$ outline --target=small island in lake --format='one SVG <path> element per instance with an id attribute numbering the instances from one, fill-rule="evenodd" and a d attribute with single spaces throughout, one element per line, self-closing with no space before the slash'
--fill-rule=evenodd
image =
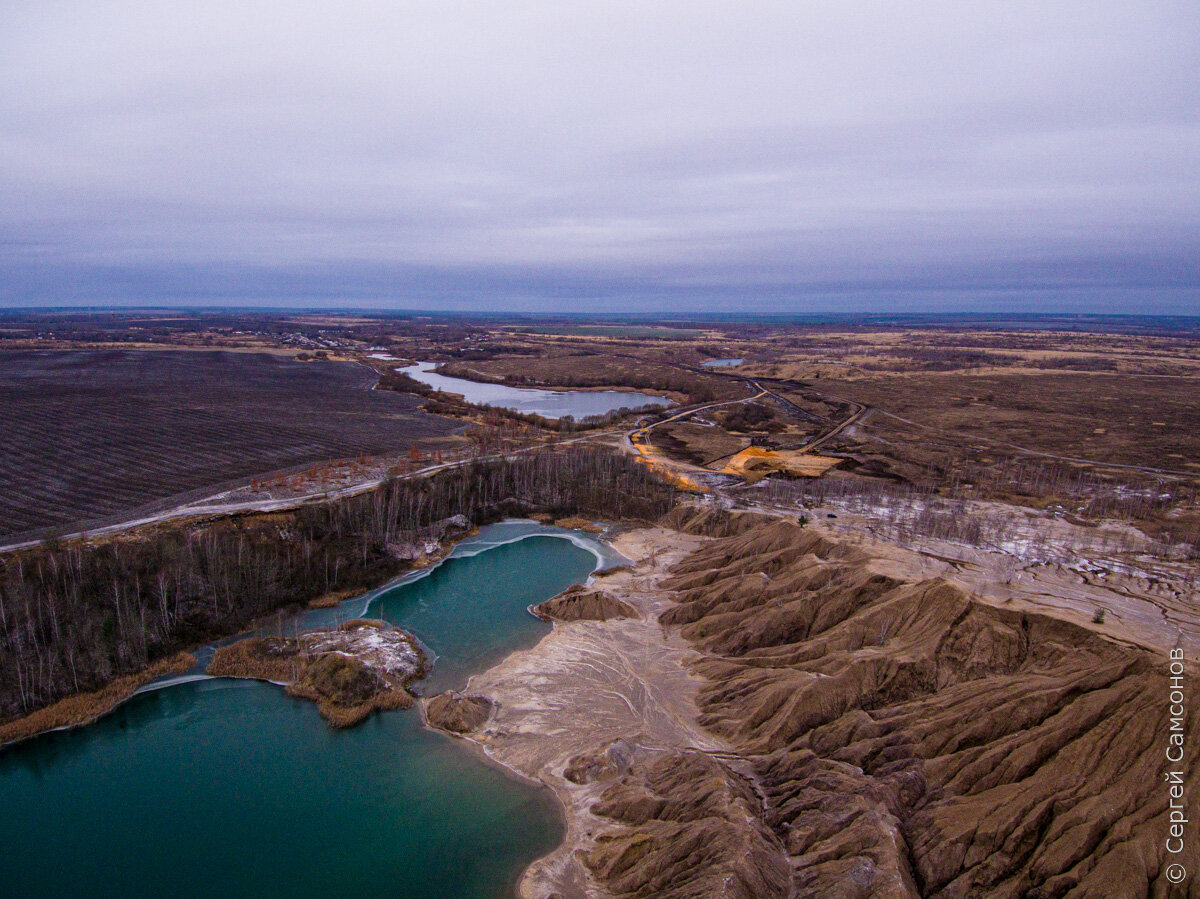
<path id="1" fill-rule="evenodd" d="M 334 727 L 354 726 L 377 710 L 409 708 L 415 701 L 407 686 L 427 674 L 427 657 L 413 636 L 380 620 L 354 619 L 334 629 L 313 630 L 293 637 L 252 637 L 218 649 L 206 671 L 211 675 L 265 680 L 286 685 L 288 694 L 316 702 L 321 715 Z"/>

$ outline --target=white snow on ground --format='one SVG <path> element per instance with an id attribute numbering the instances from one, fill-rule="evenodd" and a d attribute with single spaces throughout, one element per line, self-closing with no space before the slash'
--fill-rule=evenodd
<path id="1" fill-rule="evenodd" d="M 1115 573 L 1138 578 L 1163 577 L 1158 564 L 1177 560 L 1184 548 L 1159 545 L 1141 531 L 1122 521 L 1101 521 L 1090 527 L 1076 526 L 1052 511 L 1038 513 L 1027 509 L 994 502 L 947 500 L 921 497 L 911 498 L 850 496 L 825 499 L 824 504 L 804 511 L 834 529 L 863 530 L 878 538 L 919 549 L 957 548 L 1009 559 L 1019 567 L 1058 566 L 1087 575 L 1102 577 Z M 970 537 L 962 536 L 961 523 L 972 520 L 977 526 Z M 838 518 L 827 519 L 826 511 L 835 511 Z"/>
<path id="2" fill-rule="evenodd" d="M 356 658 L 370 668 L 402 681 L 415 677 L 420 672 L 422 657 L 415 638 L 403 631 L 365 624 L 345 629 L 309 632 L 298 636 L 303 652 L 315 655 L 336 653 Z"/>

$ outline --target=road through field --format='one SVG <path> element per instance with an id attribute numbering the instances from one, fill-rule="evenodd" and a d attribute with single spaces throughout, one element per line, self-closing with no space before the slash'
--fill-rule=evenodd
<path id="1" fill-rule="evenodd" d="M 290 358 L 212 350 L 188 352 L 57 350 L 0 353 L 0 542 L 14 542 L 41 537 L 55 529 L 93 529 L 174 508 L 228 488 L 244 480 L 339 459 L 406 452 L 411 445 L 447 437 L 463 427 L 459 421 L 423 412 L 424 399 L 394 391 L 371 390 L 379 376 L 371 369 L 343 362 L 298 362 Z"/>
<path id="2" fill-rule="evenodd" d="M 765 395 L 766 391 L 759 387 L 759 393 L 734 400 L 715 402 L 683 410 L 661 420 L 625 433 L 623 444 L 627 451 L 634 451 L 649 468 L 659 471 L 685 490 L 703 492 L 708 491 L 695 481 L 691 474 L 713 474 L 708 469 L 678 460 L 669 458 L 655 450 L 649 439 L 649 432 L 655 427 L 711 409 L 730 405 L 746 403 Z"/>
<path id="3" fill-rule="evenodd" d="M 923 430 L 947 436 L 1010 448 L 1026 455 L 1072 463 L 1083 464 L 1110 469 L 1190 477 L 1196 477 L 1198 472 L 1114 463 L 1099 460 L 1055 454 L 1032 449 L 1008 442 L 939 428 L 918 422 L 875 407 L 877 413 Z"/>
<path id="4" fill-rule="evenodd" d="M 618 433 L 614 431 L 605 431 L 548 443 L 534 445 L 506 452 L 440 463 L 422 468 L 404 475 L 375 477 L 335 490 L 317 491 L 281 499 L 259 499 L 228 503 L 206 504 L 204 500 L 179 506 L 159 513 L 106 526 L 58 536 L 56 540 L 88 539 L 113 535 L 125 531 L 178 519 L 210 517 L 246 513 L 264 513 L 290 510 L 309 504 L 332 501 L 357 495 L 378 488 L 390 477 L 401 479 L 428 477 L 439 472 L 479 462 L 492 461 L 554 446 L 568 445 Z M 0 545 L 0 553 L 37 546 L 46 541 L 39 539 Z"/>
<path id="5" fill-rule="evenodd" d="M 803 452 L 814 451 L 841 433 L 847 428 L 861 420 L 868 410 L 869 406 L 853 401 L 845 400 L 853 409 L 850 415 L 824 434 L 819 435 L 799 448 Z M 765 394 L 770 396 L 788 409 L 805 418 L 811 419 L 815 417 L 782 396 L 764 387 L 760 387 Z M 758 381 L 751 381 L 756 386 L 760 386 Z"/>
<path id="6" fill-rule="evenodd" d="M 315 491 L 281 499 L 257 499 L 225 503 L 213 503 L 202 500 L 181 505 L 161 512 L 108 525 L 57 536 L 57 540 L 91 539 L 114 535 L 125 531 L 175 520 L 249 513 L 265 513 L 291 510 L 308 504 L 332 501 L 353 496 L 378 488 L 386 477 L 373 477 L 338 489 Z M 482 461 L 492 461 L 549 447 L 562 446 L 620 435 L 620 443 L 627 451 L 644 455 L 632 442 L 631 437 L 645 428 L 636 428 L 630 431 L 611 429 L 505 452 L 430 465 L 407 474 L 394 477 L 407 478 L 429 477 L 439 472 Z M 669 421 L 719 406 L 743 402 L 757 397 L 748 397 L 736 400 L 709 404 L 684 410 L 663 421 Z M 45 541 L 40 538 L 0 545 L 0 553 L 37 546 Z"/>

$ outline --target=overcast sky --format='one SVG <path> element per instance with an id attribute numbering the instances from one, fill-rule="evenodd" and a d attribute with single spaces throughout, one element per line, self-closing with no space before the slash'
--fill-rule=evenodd
<path id="1" fill-rule="evenodd" d="M 1182 2 L 702 2 L 353 2 L 68 2 L 9 0 L 0 5 L 0 305 L 214 301 L 576 311 L 740 309 L 769 312 L 877 309 L 1200 312 L 1200 3 Z"/>

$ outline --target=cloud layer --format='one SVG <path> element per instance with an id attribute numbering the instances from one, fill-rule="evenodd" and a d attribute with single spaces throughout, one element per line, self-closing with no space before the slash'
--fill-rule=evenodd
<path id="1" fill-rule="evenodd" d="M 1194 3 L 814 3 L 616 2 L 205 3 L 93 2 L 6 3 L 0 14 L 0 302 L 7 304 L 200 300 L 567 309 L 748 307 L 774 312 L 810 307 L 1040 308 L 1049 296 L 1059 308 L 1200 311 L 1200 10 Z"/>

